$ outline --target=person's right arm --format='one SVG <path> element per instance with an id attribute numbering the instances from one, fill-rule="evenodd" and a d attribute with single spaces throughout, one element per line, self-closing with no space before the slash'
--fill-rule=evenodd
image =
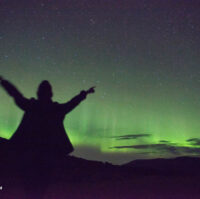
<path id="1" fill-rule="evenodd" d="M 15 102 L 21 109 L 26 110 L 29 102 L 29 100 L 24 97 L 20 92 L 12 83 L 7 80 L 5 80 L 1 75 L 0 78 L 0 83 L 1 85 L 6 91 L 10 96 L 14 98 Z"/>

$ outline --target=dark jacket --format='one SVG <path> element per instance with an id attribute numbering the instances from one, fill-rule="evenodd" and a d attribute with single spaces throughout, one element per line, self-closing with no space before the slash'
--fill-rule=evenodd
<path id="1" fill-rule="evenodd" d="M 22 109 L 25 112 L 22 120 L 18 128 L 10 140 L 10 144 L 16 147 L 17 150 L 29 150 L 45 151 L 49 153 L 56 151 L 60 153 L 67 154 L 71 153 L 74 149 L 65 131 L 63 123 L 66 114 L 76 107 L 80 102 L 86 98 L 86 91 L 81 91 L 80 94 L 71 99 L 69 102 L 62 104 L 57 103 L 50 100 L 47 102 L 43 102 L 34 98 L 30 99 L 26 99 L 11 83 L 4 79 L 1 83 L 2 85 L 8 93 L 10 95 L 14 98 L 16 105 Z"/>

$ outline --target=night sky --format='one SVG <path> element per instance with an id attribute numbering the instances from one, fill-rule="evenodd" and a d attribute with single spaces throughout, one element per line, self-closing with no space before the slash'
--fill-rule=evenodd
<path id="1" fill-rule="evenodd" d="M 174 157 L 184 155 L 200 155 L 200 0 L 134 0 L 130 1 L 122 0 L 77 1 L 63 0 L 30 0 L 22 1 L 0 0 L 0 75 L 14 83 L 27 98 L 36 97 L 36 91 L 40 82 L 45 79 L 49 80 L 53 86 L 54 101 L 65 102 L 69 100 L 81 91 L 96 85 L 96 92 L 91 95 L 74 110 L 66 116 L 65 123 L 66 130 L 75 148 L 73 155 L 89 159 L 105 161 L 119 164 L 140 158 Z M 0 136 L 9 139 L 15 131 L 21 120 L 23 113 L 14 103 L 4 90 L 0 87 Z"/>

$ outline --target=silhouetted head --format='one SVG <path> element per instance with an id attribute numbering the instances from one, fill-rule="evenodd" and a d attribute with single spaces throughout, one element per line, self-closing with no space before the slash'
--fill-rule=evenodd
<path id="1" fill-rule="evenodd" d="M 46 80 L 45 80 L 41 82 L 38 88 L 37 95 L 39 100 L 40 99 L 47 100 L 51 99 L 53 95 L 52 91 L 52 87 L 50 83 Z"/>

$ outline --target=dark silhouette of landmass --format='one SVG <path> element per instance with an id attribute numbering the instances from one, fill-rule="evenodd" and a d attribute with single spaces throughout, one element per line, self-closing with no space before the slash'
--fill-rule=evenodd
<path id="1" fill-rule="evenodd" d="M 86 160 L 85 159 L 72 156 L 66 156 L 61 159 L 49 156 L 46 160 L 46 164 L 41 166 L 46 167 L 54 161 L 54 167 L 47 176 L 38 176 L 34 178 L 30 176 L 28 183 L 28 188 L 24 189 L 24 182 L 21 174 L 24 168 L 17 167 L 18 163 L 13 161 L 14 157 L 1 154 L 0 173 L 0 186 L 4 186 L 1 192 L 3 195 L 3 199 L 11 199 L 14 195 L 16 199 L 23 199 L 27 198 L 27 189 L 31 194 L 29 198 L 49 198 L 54 199 L 61 198 L 80 199 L 84 198 L 91 199 L 95 198 L 96 199 L 107 198 L 130 199 L 135 198 L 140 199 L 151 198 L 149 199 L 162 198 L 192 198 L 199 198 L 200 194 L 200 184 L 198 183 L 200 179 L 200 173 L 199 169 L 200 163 L 200 158 L 196 157 L 181 157 L 168 159 L 137 160 L 121 165 L 115 165 L 105 162 Z M 45 184 L 49 185 L 42 189 L 42 195 L 40 188 Z M 34 188 L 29 191 L 30 187 Z M 6 154 L 9 154 L 8 150 Z"/>

